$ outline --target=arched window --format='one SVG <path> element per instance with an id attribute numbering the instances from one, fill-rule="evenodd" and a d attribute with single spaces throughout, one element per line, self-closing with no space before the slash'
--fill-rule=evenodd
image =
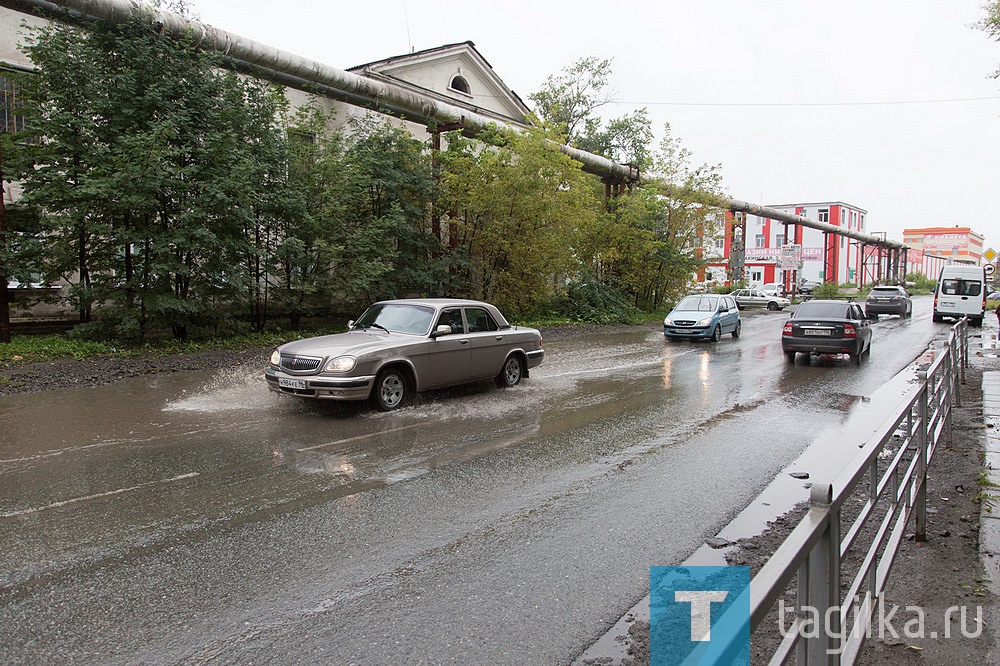
<path id="1" fill-rule="evenodd" d="M 460 92 L 471 95 L 471 90 L 469 84 L 465 78 L 460 75 L 455 75 L 452 79 L 449 87 Z"/>

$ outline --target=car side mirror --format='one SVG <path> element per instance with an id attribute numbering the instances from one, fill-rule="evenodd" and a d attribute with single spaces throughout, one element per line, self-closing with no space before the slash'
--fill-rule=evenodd
<path id="1" fill-rule="evenodd" d="M 349 320 L 347 324 L 348 328 L 349 329 L 353 329 L 355 324 L 355 321 L 353 320 Z"/>
<path id="2" fill-rule="evenodd" d="M 449 325 L 445 325 L 441 324 L 443 325 L 438 325 L 434 332 L 433 331 L 432 337 L 436 338 L 442 336 L 449 335 L 452 333 L 452 329 Z"/>

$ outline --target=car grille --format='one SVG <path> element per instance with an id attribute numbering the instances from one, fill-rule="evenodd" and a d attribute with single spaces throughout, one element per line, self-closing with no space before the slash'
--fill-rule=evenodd
<path id="1" fill-rule="evenodd" d="M 288 356 L 282 355 L 280 359 L 280 368 L 290 372 L 306 372 L 315 371 L 321 363 L 323 359 L 312 357 Z"/>
<path id="2" fill-rule="evenodd" d="M 694 326 L 697 322 L 693 320 L 676 320 L 672 323 L 676 326 L 683 327 L 689 327 Z"/>

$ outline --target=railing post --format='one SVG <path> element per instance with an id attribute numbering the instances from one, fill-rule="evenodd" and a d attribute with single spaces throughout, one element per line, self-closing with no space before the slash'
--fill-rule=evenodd
<path id="1" fill-rule="evenodd" d="M 831 508 L 833 489 L 830 484 L 814 484 L 811 489 L 810 511 L 823 511 L 827 513 L 826 528 L 799 570 L 798 601 L 799 617 L 810 624 L 814 623 L 808 636 L 800 640 L 797 646 L 797 663 L 801 666 L 839 666 L 842 650 L 841 639 L 840 584 L 840 523 L 839 514 Z"/>
<path id="2" fill-rule="evenodd" d="M 928 405 L 930 386 L 926 370 L 922 370 L 917 373 L 922 385 L 919 391 L 917 403 L 917 453 L 919 460 L 916 472 L 916 490 L 914 498 L 913 509 L 915 517 L 915 540 L 919 542 L 926 542 L 926 470 L 929 433 L 928 420 Z"/>
<path id="3" fill-rule="evenodd" d="M 961 392 L 959 389 L 959 382 L 965 384 L 964 373 L 964 369 L 961 369 L 960 338 L 957 330 L 954 330 L 948 341 L 949 371 L 951 373 L 949 386 L 950 390 L 954 397 L 954 403 L 956 407 L 961 407 Z M 950 439 L 950 427 L 949 429 L 949 441 Z"/>

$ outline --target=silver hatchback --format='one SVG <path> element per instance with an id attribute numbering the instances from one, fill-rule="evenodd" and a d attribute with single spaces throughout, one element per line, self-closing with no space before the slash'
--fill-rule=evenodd
<path id="1" fill-rule="evenodd" d="M 357 321 L 349 322 L 349 332 L 300 340 L 284 344 L 272 352 L 264 377 L 271 391 L 303 399 L 368 400 L 379 410 L 390 411 L 408 404 L 416 392 L 490 379 L 503 387 L 514 386 L 544 359 L 541 334 L 534 328 L 511 326 L 495 306 L 483 302 L 459 299 L 405 299 L 379 302 L 368 308 Z"/>

